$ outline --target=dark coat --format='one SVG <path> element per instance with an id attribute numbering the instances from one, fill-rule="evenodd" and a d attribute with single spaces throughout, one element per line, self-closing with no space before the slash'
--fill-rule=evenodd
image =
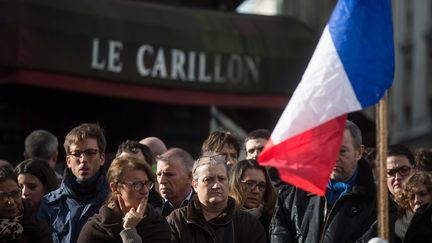
<path id="1" fill-rule="evenodd" d="M 325 197 L 321 197 L 304 191 L 296 187 L 288 186 L 284 186 L 280 193 L 270 228 L 271 240 L 272 243 L 319 243 L 352 243 L 361 238 L 363 234 L 370 231 L 370 228 L 377 219 L 376 210 L 376 187 L 374 183 L 372 172 L 366 161 L 359 160 L 358 165 L 358 175 L 357 180 L 350 190 L 337 200 L 324 218 L 327 205 Z"/>
<path id="2" fill-rule="evenodd" d="M 160 198 L 157 202 L 157 200 L 155 200 L 151 202 L 149 200 L 149 204 L 151 204 L 154 208 L 156 212 L 157 212 L 164 217 L 167 217 L 171 212 L 175 210 L 175 209 L 169 201 L 165 199 L 160 196 Z M 185 199 L 180 207 L 186 207 L 189 202 L 190 201 Z M 191 194 L 192 192 L 191 199 L 195 193 L 195 192 L 191 187 Z"/>
<path id="3" fill-rule="evenodd" d="M 432 204 L 429 204 L 418 209 L 414 215 L 410 223 L 408 228 L 403 242 L 406 243 L 432 242 Z"/>
<path id="4" fill-rule="evenodd" d="M 206 221 L 202 213 L 200 203 L 196 194 L 186 207 L 181 208 L 174 211 L 166 218 L 171 227 L 172 233 L 172 242 L 193 243 L 266 243 L 266 235 L 260 222 L 252 215 L 235 208 L 235 202 L 233 198 L 228 197 L 228 207 L 216 218 Z"/>
<path id="5" fill-rule="evenodd" d="M 77 240 L 78 243 L 121 243 L 122 241 L 120 233 L 123 229 L 122 215 L 118 209 L 113 209 L 106 206 L 102 206 L 99 213 L 90 218 L 88 222 L 84 226 Z M 165 218 L 156 213 L 152 206 L 148 204 L 144 218 L 139 223 L 136 227 L 136 231 L 141 238 L 143 242 L 155 243 L 160 242 L 170 242 L 170 229 Z"/>

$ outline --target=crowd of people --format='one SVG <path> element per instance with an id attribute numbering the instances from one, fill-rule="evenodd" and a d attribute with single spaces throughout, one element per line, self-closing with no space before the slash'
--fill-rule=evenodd
<path id="1" fill-rule="evenodd" d="M 15 166 L 0 159 L 0 242 L 187 242 L 237 243 L 246 242 L 344 243 L 367 242 L 376 237 L 378 232 L 376 182 L 376 168 L 373 156 L 366 156 L 359 126 L 347 120 L 339 154 L 329 180 L 325 196 L 318 196 L 280 181 L 276 169 L 261 166 L 256 160 L 270 137 L 270 131 L 263 129 L 253 130 L 242 142 L 231 133 L 219 131 L 213 132 L 203 141 L 200 154 L 194 159 L 190 153 L 182 148 L 168 147 L 157 137 L 148 137 L 140 141 L 126 140 L 120 144 L 114 158 L 108 158 L 106 151 L 107 143 L 103 129 L 96 123 L 84 123 L 76 126 L 65 136 L 64 143 L 66 169 L 61 174 L 54 170 L 58 155 L 58 138 L 47 130 L 36 130 L 29 134 L 24 143 L 24 160 Z M 418 150 L 414 155 L 407 146 L 396 144 L 389 146 L 387 161 L 387 183 L 389 194 L 390 243 L 429 242 L 432 236 L 432 151 L 427 149 Z M 239 159 L 243 151 L 246 158 Z M 373 154 L 373 150 L 368 149 L 368 155 Z"/>

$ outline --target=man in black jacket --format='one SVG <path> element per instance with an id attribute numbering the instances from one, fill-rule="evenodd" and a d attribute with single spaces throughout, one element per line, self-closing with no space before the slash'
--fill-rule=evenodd
<path id="1" fill-rule="evenodd" d="M 363 149 L 361 131 L 353 122 L 347 120 L 339 155 L 330 177 L 325 197 L 321 197 L 291 186 L 285 186 L 281 189 L 277 204 L 276 211 L 270 227 L 271 243 L 281 242 L 288 243 L 312 243 L 316 242 L 329 243 L 353 243 L 362 237 L 366 233 L 377 219 L 376 212 L 376 189 L 371 169 L 366 161 L 362 159 Z"/>

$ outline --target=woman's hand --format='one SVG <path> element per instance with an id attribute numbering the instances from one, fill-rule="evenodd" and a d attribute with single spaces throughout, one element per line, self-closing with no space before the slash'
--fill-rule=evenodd
<path id="1" fill-rule="evenodd" d="M 143 198 L 138 206 L 136 210 L 134 209 L 136 208 L 131 208 L 125 215 L 123 219 L 124 221 L 123 228 L 135 228 L 142 219 L 144 216 L 147 204 L 147 199 Z M 122 211 L 122 213 L 125 207 L 123 200 L 121 198 L 119 199 L 120 203 L 120 207 Z"/>

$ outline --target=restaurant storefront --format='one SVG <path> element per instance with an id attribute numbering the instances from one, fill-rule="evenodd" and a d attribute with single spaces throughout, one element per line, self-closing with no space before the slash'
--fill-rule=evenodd
<path id="1" fill-rule="evenodd" d="M 303 24 L 293 18 L 249 15 L 166 6 L 123 0 L 78 0 L 74 1 L 26 0 L 0 0 L 0 90 L 0 156 L 13 160 L 19 160 L 22 153 L 24 137 L 33 129 L 43 128 L 52 131 L 62 140 L 69 129 L 82 122 L 97 121 L 107 129 L 108 149 L 112 150 L 124 139 L 137 139 L 151 135 L 160 136 L 171 146 L 183 147 L 195 153 L 208 132 L 211 106 L 216 106 L 248 131 L 258 128 L 272 128 L 300 79 L 316 43 L 315 35 Z"/>

